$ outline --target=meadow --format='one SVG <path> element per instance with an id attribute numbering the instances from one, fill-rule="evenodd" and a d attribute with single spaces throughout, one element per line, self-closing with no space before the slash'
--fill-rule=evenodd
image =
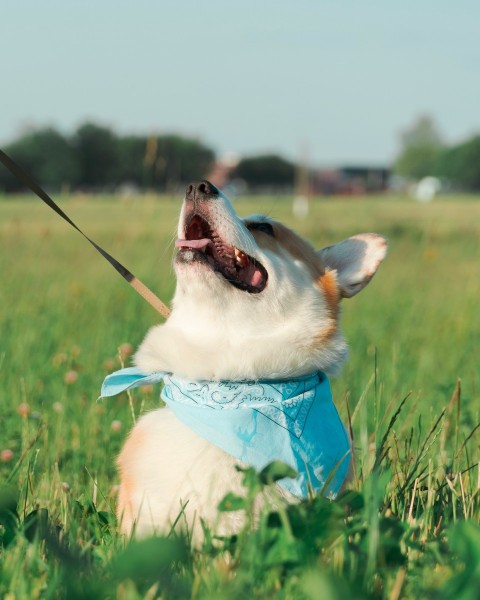
<path id="1" fill-rule="evenodd" d="M 222 539 L 206 528 L 203 546 L 192 549 L 187 535 L 177 530 L 147 540 L 131 542 L 118 534 L 114 513 L 117 478 L 114 460 L 130 427 L 140 414 L 158 405 L 158 387 L 98 402 L 100 387 L 105 375 L 125 364 L 149 327 L 161 319 L 80 236 L 35 197 L 0 198 L 0 598 L 24 598 L 147 598 L 341 600 L 348 598 L 414 598 L 470 600 L 480 598 L 480 201 L 466 197 L 443 198 L 426 205 L 395 197 L 314 200 L 307 220 L 294 221 L 289 198 L 257 197 L 234 202 L 239 215 L 261 212 L 287 222 L 319 248 L 364 230 L 382 233 L 389 239 L 389 255 L 371 284 L 358 296 L 343 303 L 342 326 L 350 346 L 350 358 L 340 376 L 332 381 L 334 398 L 343 420 L 351 421 L 355 437 L 356 467 L 353 488 L 335 502 L 318 497 L 282 510 L 265 510 L 255 528 L 248 523 L 235 538 Z M 118 198 L 77 196 L 62 199 L 62 206 L 77 224 L 168 302 L 175 286 L 171 263 L 180 199 L 167 197 Z M 259 473 L 245 471 L 245 497 L 229 498 L 218 510 L 234 506 L 249 513 L 255 495 L 279 476 L 278 468 Z"/>

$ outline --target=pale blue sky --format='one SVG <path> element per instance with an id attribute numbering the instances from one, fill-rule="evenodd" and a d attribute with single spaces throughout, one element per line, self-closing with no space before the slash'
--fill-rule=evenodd
<path id="1" fill-rule="evenodd" d="M 446 139 L 453 142 L 480 130 L 480 1 L 405 0 L 401 2 L 346 0 L 232 0 L 228 1 L 162 0 L 0 0 L 0 144 L 6 143 L 27 125 L 55 125 L 67 133 L 85 119 L 94 119 L 123 132 L 178 132 L 200 136 L 218 152 L 257 153 L 274 150 L 294 159 L 307 144 L 311 162 L 326 165 L 346 162 L 379 163 L 391 161 L 397 149 L 398 133 L 422 112 L 433 115 Z"/>

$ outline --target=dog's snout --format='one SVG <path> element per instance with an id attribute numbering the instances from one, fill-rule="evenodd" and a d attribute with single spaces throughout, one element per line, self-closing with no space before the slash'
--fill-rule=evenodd
<path id="1" fill-rule="evenodd" d="M 201 181 L 192 183 L 186 187 L 186 200 L 197 201 L 203 201 L 218 197 L 219 191 L 213 184 L 206 180 L 201 180 Z"/>

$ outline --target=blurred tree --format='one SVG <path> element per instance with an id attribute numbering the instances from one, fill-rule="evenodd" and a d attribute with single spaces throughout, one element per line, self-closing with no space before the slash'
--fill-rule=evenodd
<path id="1" fill-rule="evenodd" d="M 130 136 L 119 139 L 119 164 L 118 168 L 121 180 L 131 182 L 143 187 L 154 187 L 161 190 L 174 189 L 179 185 L 205 177 L 215 158 L 214 152 L 197 140 L 174 135 L 165 136 L 151 136 L 147 138 L 139 136 Z"/>
<path id="2" fill-rule="evenodd" d="M 79 127 L 73 136 L 72 142 L 79 168 L 79 185 L 91 189 L 102 188 L 116 183 L 119 177 L 118 142 L 116 135 L 108 128 L 91 123 L 85 123 Z"/>
<path id="3" fill-rule="evenodd" d="M 455 185 L 471 191 L 480 191 L 480 135 L 477 135 L 458 145 L 446 149 L 438 156 L 436 167 L 436 174 L 449 180 Z"/>
<path id="4" fill-rule="evenodd" d="M 214 152 L 197 140 L 174 135 L 168 135 L 157 138 L 155 161 L 152 165 L 154 183 L 164 189 L 171 189 L 182 184 L 205 177 L 215 158 Z"/>
<path id="5" fill-rule="evenodd" d="M 157 136 L 118 136 L 111 130 L 93 123 L 87 123 L 80 126 L 69 140 L 53 129 L 45 129 L 29 132 L 4 149 L 43 185 L 58 190 L 65 184 L 90 190 L 115 189 L 120 183 L 132 183 L 141 188 L 176 189 L 179 185 L 205 177 L 215 159 L 214 152 L 198 140 L 175 135 Z M 21 183 L 2 166 L 0 170 L 0 190 L 11 191 L 22 189 Z"/>
<path id="6" fill-rule="evenodd" d="M 420 179 L 426 176 L 434 174 L 438 158 L 444 146 L 440 135 L 432 118 L 426 115 L 418 118 L 410 128 L 404 131 L 401 135 L 401 151 L 394 164 L 393 169 L 397 174 L 407 178 Z"/>
<path id="7" fill-rule="evenodd" d="M 249 187 L 267 187 L 271 188 L 278 187 L 293 187 L 295 176 L 295 165 L 279 156 L 275 155 L 262 155 L 254 157 L 248 157 L 241 160 L 235 170 L 234 176 L 245 180 Z"/>
<path id="8" fill-rule="evenodd" d="M 147 140 L 144 136 L 135 136 L 131 135 L 117 139 L 117 148 L 118 152 L 117 157 L 118 161 L 117 166 L 117 176 L 116 178 L 118 183 L 131 183 L 141 187 L 146 187 L 147 181 L 147 166 L 145 163 L 145 156 Z"/>
<path id="9" fill-rule="evenodd" d="M 53 128 L 46 128 L 27 132 L 11 144 L 5 147 L 5 151 L 15 160 L 35 179 L 44 186 L 55 189 L 59 189 L 65 185 L 71 186 L 77 183 L 79 175 L 79 170 L 74 151 L 69 141 Z M 24 187 L 18 180 L 5 169 L 0 168 L 0 187 L 7 191 L 15 191 L 20 190 Z"/>

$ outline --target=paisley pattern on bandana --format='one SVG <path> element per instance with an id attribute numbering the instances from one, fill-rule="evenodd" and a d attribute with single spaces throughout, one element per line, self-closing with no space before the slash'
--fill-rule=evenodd
<path id="1" fill-rule="evenodd" d="M 234 409 L 245 409 L 256 410 L 275 423 L 287 430 L 298 438 L 301 436 L 308 414 L 315 397 L 314 389 L 309 389 L 305 382 L 297 380 L 275 385 L 258 382 L 219 382 L 193 381 L 179 383 L 179 379 L 168 375 L 164 375 L 166 402 L 171 401 L 193 406 L 200 406 L 223 410 Z M 313 383 L 317 383 L 316 376 Z"/>
<path id="2" fill-rule="evenodd" d="M 288 491 L 301 498 L 307 498 L 309 489 L 334 498 L 346 477 L 350 461 L 350 443 L 332 400 L 328 379 L 321 371 L 288 380 L 230 381 L 188 381 L 167 373 L 144 374 L 132 367 L 108 375 L 102 387 L 102 397 L 111 396 L 131 388 L 163 381 L 162 398 L 181 421 L 199 435 L 247 465 L 261 469 L 274 460 L 284 461 L 298 472 L 297 478 L 286 478 L 278 482 Z"/>

